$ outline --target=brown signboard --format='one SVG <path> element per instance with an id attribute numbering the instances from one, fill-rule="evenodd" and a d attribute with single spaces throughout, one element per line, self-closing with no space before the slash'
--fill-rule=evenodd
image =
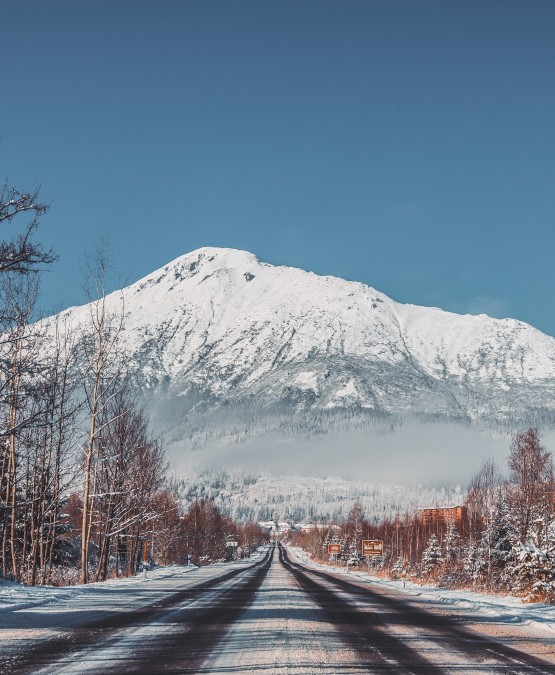
<path id="1" fill-rule="evenodd" d="M 328 553 L 329 555 L 336 554 L 340 554 L 341 552 L 341 544 L 337 543 L 329 543 L 328 546 Z"/>
<path id="2" fill-rule="evenodd" d="M 381 556 L 383 555 L 383 540 L 362 540 L 362 556 L 370 556 L 374 555 Z"/>

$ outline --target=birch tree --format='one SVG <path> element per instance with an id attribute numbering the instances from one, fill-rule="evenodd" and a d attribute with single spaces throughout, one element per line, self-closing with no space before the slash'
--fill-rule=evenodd
<path id="1" fill-rule="evenodd" d="M 30 405 L 32 398 L 32 381 L 36 364 L 36 342 L 34 332 L 29 326 L 38 291 L 38 280 L 10 274 L 3 276 L 1 294 L 4 319 L 4 330 L 0 346 L 1 400 L 1 414 L 0 439 L 2 451 L 0 480 L 2 517 L 2 574 L 20 578 L 20 558 L 22 539 L 18 531 L 21 484 L 19 473 L 23 459 L 18 446 L 24 430 L 30 426 L 36 418 L 36 408 Z"/>
<path id="2" fill-rule="evenodd" d="M 478 473 L 472 478 L 467 495 L 467 505 L 470 512 L 470 538 L 474 540 L 478 546 L 477 550 L 482 552 L 484 567 L 488 589 L 491 585 L 495 540 L 494 523 L 500 508 L 502 479 L 498 468 L 493 460 L 489 459 L 484 461 Z"/>
<path id="3" fill-rule="evenodd" d="M 80 406 L 76 399 L 75 384 L 70 377 L 70 370 L 74 363 L 76 352 L 74 333 L 67 319 L 57 316 L 50 325 L 51 339 L 47 342 L 48 350 L 47 362 L 41 366 L 41 380 L 36 404 L 39 408 L 38 424 L 33 427 L 28 435 L 27 496 L 29 522 L 27 527 L 28 555 L 23 557 L 27 562 L 26 579 L 33 586 L 37 580 L 37 571 L 42 571 L 40 580 L 43 584 L 51 581 L 53 564 L 57 550 L 59 530 L 59 513 L 63 499 L 74 479 L 73 452 L 77 435 L 76 422 Z"/>
<path id="4" fill-rule="evenodd" d="M 155 495 L 163 486 L 166 470 L 165 456 L 162 446 L 150 433 L 145 412 L 123 389 L 113 397 L 106 409 L 107 422 L 103 427 L 99 451 L 94 514 L 96 543 L 98 548 L 96 580 L 106 580 L 112 551 L 121 560 L 123 554 L 126 566 L 125 573 L 132 574 L 140 543 L 145 541 L 149 524 L 153 527 L 154 520 L 159 517 L 161 504 Z"/>
<path id="5" fill-rule="evenodd" d="M 124 320 L 124 302 L 121 294 L 115 307 L 111 306 L 107 298 L 107 285 L 111 267 L 105 243 L 101 243 L 93 255 L 85 258 L 85 289 L 89 299 L 88 310 L 88 323 L 82 341 L 84 364 L 83 380 L 88 420 L 88 436 L 82 447 L 83 455 L 83 507 L 81 531 L 81 583 L 86 584 L 89 579 L 89 550 L 94 502 L 94 479 L 96 475 L 100 435 L 102 430 L 99 424 L 100 419 L 106 411 L 108 403 L 120 387 L 121 368 L 119 342 Z"/>

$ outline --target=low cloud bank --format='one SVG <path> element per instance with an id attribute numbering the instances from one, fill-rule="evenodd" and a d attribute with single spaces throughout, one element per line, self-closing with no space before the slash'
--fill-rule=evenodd
<path id="1" fill-rule="evenodd" d="M 335 476 L 371 482 L 403 485 L 426 484 L 466 484 L 485 459 L 494 458 L 504 471 L 510 445 L 511 435 L 497 435 L 460 425 L 439 423 L 421 424 L 410 422 L 389 432 L 369 431 L 337 434 L 309 439 L 267 437 L 222 448 L 208 448 L 192 453 L 186 452 L 176 444 L 171 449 L 170 457 L 177 471 L 187 470 L 220 469 L 225 470 L 238 469 L 260 473 L 318 476 Z M 544 445 L 550 450 L 555 444 L 555 431 L 543 436 Z"/>

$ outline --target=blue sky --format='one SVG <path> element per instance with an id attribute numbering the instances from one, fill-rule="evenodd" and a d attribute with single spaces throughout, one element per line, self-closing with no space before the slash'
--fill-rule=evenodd
<path id="1" fill-rule="evenodd" d="M 52 206 L 39 231 L 41 241 L 57 250 L 61 259 L 44 279 L 43 304 L 47 310 L 82 302 L 78 261 L 106 230 L 122 282 L 131 282 L 187 251 L 206 245 L 245 248 L 264 260 L 363 281 L 400 301 L 519 318 L 555 336 L 553 261 L 555 250 L 555 3 L 550 0 L 426 1 L 407 0 L 153 1 L 10 2 L 4 2 L 0 55 L 4 81 L 0 98 L 0 171 L 19 187 L 41 184 L 41 194 Z"/>

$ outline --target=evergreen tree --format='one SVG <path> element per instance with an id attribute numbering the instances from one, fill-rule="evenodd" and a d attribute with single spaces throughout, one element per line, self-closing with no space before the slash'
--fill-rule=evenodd
<path id="1" fill-rule="evenodd" d="M 391 569 L 391 577 L 394 579 L 400 579 L 404 568 L 404 561 L 402 556 L 399 556 L 395 563 Z"/>
<path id="2" fill-rule="evenodd" d="M 445 538 L 445 560 L 450 566 L 454 566 L 457 562 L 459 557 L 459 551 L 460 537 L 456 527 L 455 523 L 451 523 L 448 528 Z"/>
<path id="3" fill-rule="evenodd" d="M 478 547 L 474 543 L 470 541 L 465 547 L 464 551 L 463 566 L 464 573 L 468 581 L 475 582 L 479 575 L 482 565 Z"/>
<path id="4" fill-rule="evenodd" d="M 491 546 L 490 572 L 491 578 L 490 580 L 493 587 L 502 587 L 507 589 L 511 587 L 511 577 L 508 571 L 508 565 L 515 559 L 515 553 L 514 544 L 517 538 L 514 526 L 513 526 L 507 504 L 502 502 L 493 520 L 490 540 Z"/>
<path id="5" fill-rule="evenodd" d="M 440 545 L 436 535 L 433 533 L 428 541 L 427 546 L 422 555 L 421 568 L 424 575 L 431 576 L 445 560 L 442 558 Z"/>
<path id="6" fill-rule="evenodd" d="M 552 536 L 552 524 L 546 528 L 544 521 L 539 519 L 530 524 L 527 543 L 519 542 L 515 548 L 515 559 L 508 566 L 508 571 L 512 579 L 513 589 L 519 593 L 526 594 L 526 599 L 532 601 L 555 600 L 555 543 Z"/>

